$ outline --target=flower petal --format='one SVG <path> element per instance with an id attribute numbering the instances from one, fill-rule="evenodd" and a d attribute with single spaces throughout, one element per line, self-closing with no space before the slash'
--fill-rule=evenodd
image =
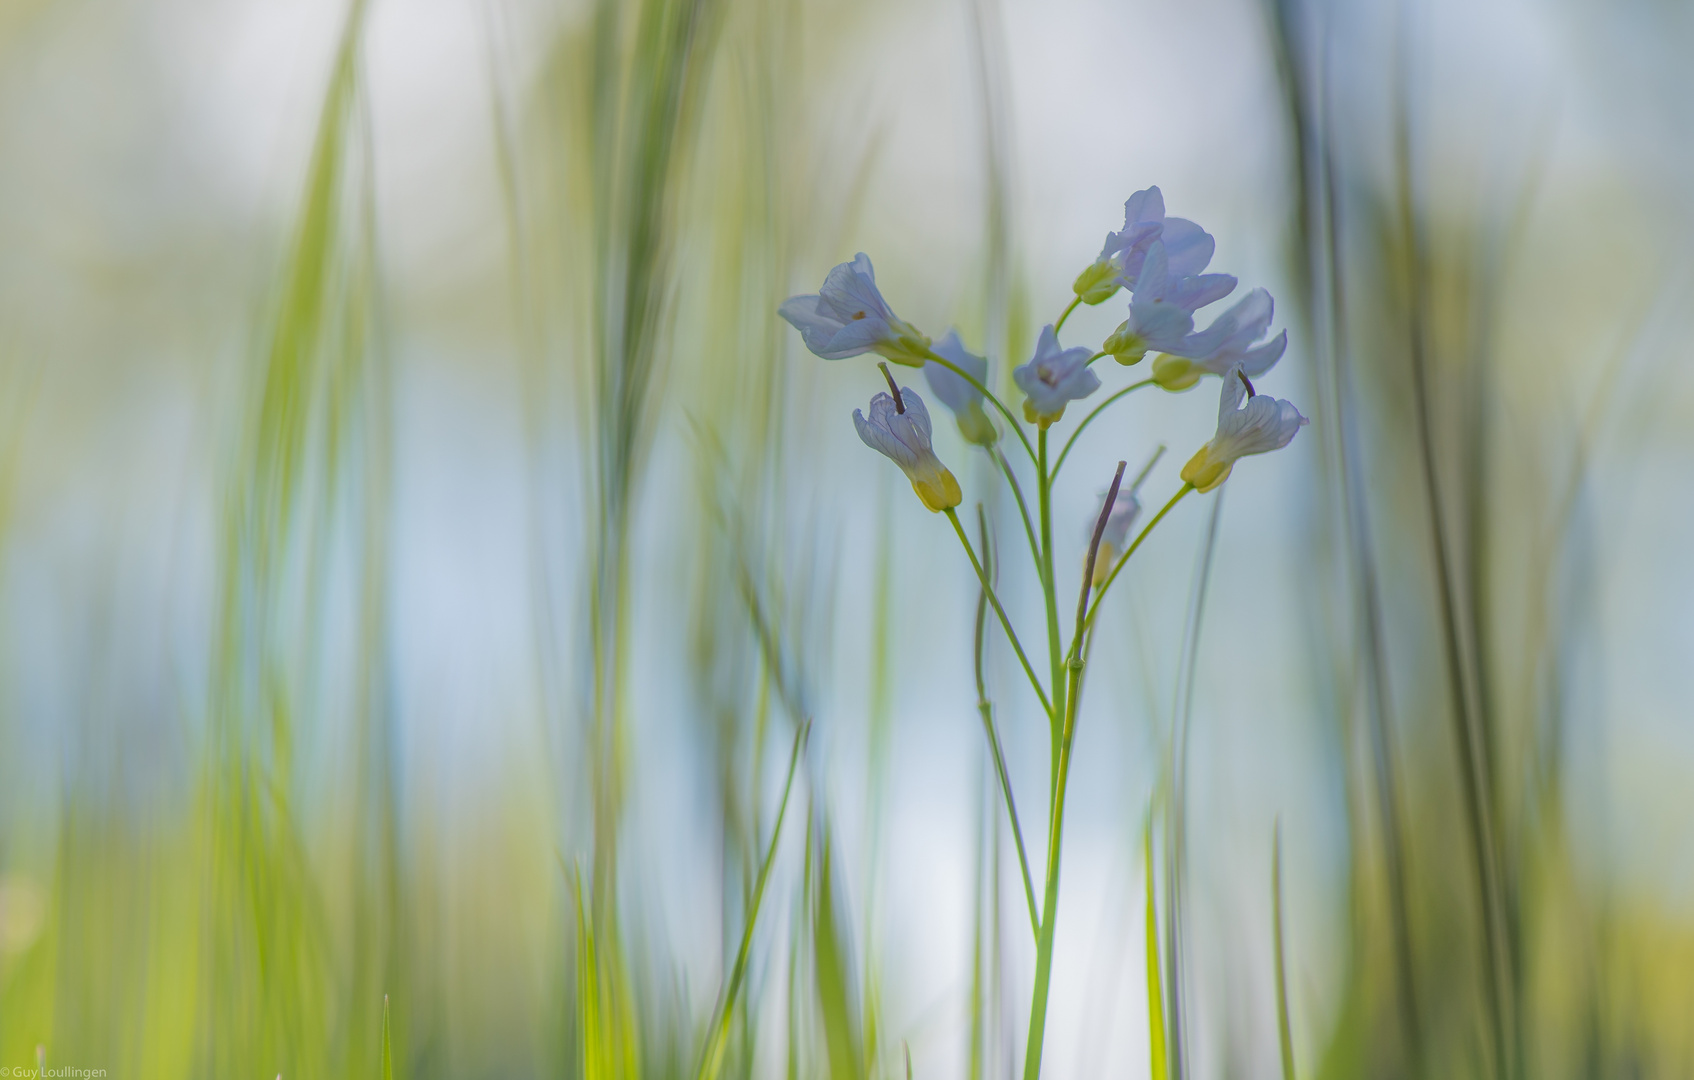
<path id="1" fill-rule="evenodd" d="M 1288 331 L 1284 330 L 1268 342 L 1247 350 L 1242 355 L 1239 366 L 1249 377 L 1256 378 L 1268 372 L 1286 351 Z"/>
<path id="2" fill-rule="evenodd" d="M 1215 239 L 1195 222 L 1180 218 L 1165 218 L 1161 238 L 1169 260 L 1168 271 L 1172 277 L 1186 277 L 1200 274 L 1209 263 L 1215 251 Z"/>
<path id="3" fill-rule="evenodd" d="M 886 323 L 894 319 L 893 313 L 877 289 L 869 258 L 860 252 L 853 262 L 840 264 L 831 270 L 819 292 L 824 301 L 844 323 L 866 318 L 877 317 Z"/>
<path id="4" fill-rule="evenodd" d="M 930 361 L 923 368 L 929 386 L 939 399 L 957 415 L 984 399 L 984 395 L 960 375 L 940 364 Z M 952 329 L 944 338 L 934 344 L 934 352 L 955 364 L 985 386 L 987 378 L 987 360 L 964 349 L 956 329 Z"/>
<path id="5" fill-rule="evenodd" d="M 861 410 L 855 409 L 853 416 L 855 427 L 861 439 L 866 445 L 888 457 L 903 469 L 917 465 L 917 461 L 905 445 L 886 428 L 874 422 L 877 401 L 873 399 L 872 409 L 873 419 L 867 419 Z"/>

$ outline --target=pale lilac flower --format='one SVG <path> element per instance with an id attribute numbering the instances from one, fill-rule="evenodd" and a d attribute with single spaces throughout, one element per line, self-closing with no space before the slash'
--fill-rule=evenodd
<path id="1" fill-rule="evenodd" d="M 1201 274 L 1209 263 L 1215 251 L 1215 239 L 1195 222 L 1179 218 L 1166 218 L 1159 238 L 1165 247 L 1169 263 L 1168 272 L 1174 277 L 1193 277 Z M 1140 266 L 1126 263 L 1125 284 L 1132 287 Z"/>
<path id="2" fill-rule="evenodd" d="M 931 511 L 938 512 L 957 506 L 962 500 L 962 493 L 955 477 L 939 460 L 931 448 L 932 425 L 923 400 L 912 389 L 901 387 L 898 399 L 880 391 L 871 399 L 869 420 L 856 408 L 853 415 L 855 426 L 863 442 L 891 459 L 902 469 L 922 502 Z"/>
<path id="3" fill-rule="evenodd" d="M 1109 299 L 1123 285 L 1132 283 L 1144 259 L 1147 246 L 1159 238 L 1165 223 L 1163 197 L 1158 187 L 1154 186 L 1134 193 L 1125 204 L 1125 223 L 1123 231 L 1108 234 L 1098 259 L 1080 274 L 1073 285 L 1073 290 L 1083 302 L 1094 305 Z M 1134 271 L 1128 269 L 1133 262 Z"/>
<path id="4" fill-rule="evenodd" d="M 1181 344 L 1155 359 L 1152 378 L 1167 390 L 1178 391 L 1191 387 L 1205 374 L 1224 375 L 1237 366 L 1250 378 L 1258 378 L 1270 369 L 1284 353 L 1287 343 L 1286 331 L 1267 341 L 1258 341 L 1268 330 L 1273 317 L 1274 302 L 1266 290 L 1258 287 L 1221 315 L 1207 329 L 1190 334 Z"/>
<path id="5" fill-rule="evenodd" d="M 1098 304 L 1115 294 L 1119 287 L 1134 288 L 1141 275 L 1150 246 L 1156 241 L 1163 242 L 1168 260 L 1167 272 L 1174 280 L 1199 276 L 1209 263 L 1215 249 L 1215 240 L 1192 220 L 1166 217 L 1161 190 L 1155 186 L 1134 193 L 1125 204 L 1125 224 L 1122 231 L 1108 234 L 1099 259 L 1079 276 L 1072 288 L 1085 303 Z"/>
<path id="6" fill-rule="evenodd" d="M 792 296 L 779 307 L 779 314 L 801 332 L 807 348 L 825 359 L 840 359 L 873 351 L 896 363 L 922 367 L 930 343 L 927 337 L 893 313 L 876 286 L 871 260 L 862 252 L 851 262 L 840 264 L 829 272 L 819 294 Z"/>
<path id="7" fill-rule="evenodd" d="M 1309 422 L 1291 402 L 1255 394 L 1246 376 L 1238 366 L 1224 375 L 1220 399 L 1218 427 L 1215 436 L 1194 455 L 1181 471 L 1181 478 L 1201 493 L 1211 491 L 1227 479 L 1236 460 L 1244 456 L 1263 453 L 1286 446 L 1301 427 Z M 1248 398 L 1245 407 L 1241 407 L 1243 397 Z"/>
<path id="8" fill-rule="evenodd" d="M 1108 514 L 1096 560 L 1091 585 L 1097 587 L 1105 582 L 1117 560 L 1127 549 L 1130 530 L 1142 507 L 1133 489 L 1120 488 Z M 1110 493 L 1109 489 L 1100 493 L 1100 506 L 1089 520 L 1097 522 L 1106 497 Z"/>
<path id="9" fill-rule="evenodd" d="M 985 400 L 983 392 L 957 373 L 931 359 L 922 369 L 933 392 L 954 414 L 961 432 L 967 441 L 984 446 L 991 446 L 999 436 L 982 406 Z M 933 347 L 935 353 L 953 363 L 985 386 L 987 378 L 987 360 L 964 349 L 956 329 L 952 330 Z"/>
<path id="10" fill-rule="evenodd" d="M 1061 351 L 1054 327 L 1050 324 L 1043 329 L 1033 357 L 1029 362 L 1013 370 L 1014 383 L 1027 395 L 1023 410 L 1027 420 L 1047 426 L 1061 418 L 1068 403 L 1088 396 L 1101 386 L 1099 378 L 1088 366 L 1092 353 L 1084 346 Z"/>
<path id="11" fill-rule="evenodd" d="M 1192 331 L 1194 311 L 1228 294 L 1235 287 L 1236 279 L 1228 275 L 1212 274 L 1179 277 L 1171 273 L 1168 253 L 1162 241 L 1155 241 L 1149 247 L 1131 297 L 1130 316 L 1104 343 L 1103 350 L 1125 365 L 1137 364 L 1149 351 L 1169 351 L 1179 348 Z"/>

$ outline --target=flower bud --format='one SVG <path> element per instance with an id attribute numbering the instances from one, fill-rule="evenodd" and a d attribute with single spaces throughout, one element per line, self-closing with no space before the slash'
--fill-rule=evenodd
<path id="1" fill-rule="evenodd" d="M 983 407 L 984 393 L 958 372 L 931 360 L 923 369 L 931 388 L 955 416 L 960 432 L 967 441 L 980 446 L 991 446 L 998 440 L 998 433 Z M 934 353 L 968 374 L 979 384 L 985 384 L 988 376 L 987 359 L 968 352 L 964 347 L 955 328 L 933 346 Z"/>
<path id="2" fill-rule="evenodd" d="M 1148 349 L 1143 337 L 1130 328 L 1130 323 L 1126 320 L 1102 343 L 1102 351 L 1110 355 L 1121 365 L 1131 366 L 1141 361 Z"/>
<path id="3" fill-rule="evenodd" d="M 955 477 L 937 458 L 931 446 L 932 425 L 925 404 L 911 388 L 896 388 L 890 376 L 890 385 L 896 394 L 878 393 L 871 401 L 869 418 L 856 408 L 853 418 L 861 440 L 896 463 L 907 476 L 919 498 L 930 511 L 939 512 L 958 506 L 962 501 L 962 492 Z"/>
<path id="4" fill-rule="evenodd" d="M 1233 461 L 1221 459 L 1214 454 L 1212 444 L 1208 443 L 1199 450 L 1181 470 L 1180 477 L 1184 482 L 1190 484 L 1200 493 L 1209 492 L 1226 480 L 1232 470 Z"/>
<path id="5" fill-rule="evenodd" d="M 1093 263 L 1078 276 L 1073 284 L 1073 291 L 1086 304 L 1097 305 L 1112 297 L 1120 289 L 1122 269 L 1112 259 L 1103 258 Z"/>
<path id="6" fill-rule="evenodd" d="M 1172 392 L 1179 392 L 1190 388 L 1197 384 L 1201 376 L 1208 373 L 1205 367 L 1189 359 L 1168 354 L 1160 354 L 1153 363 L 1152 374 L 1153 381 L 1162 388 Z"/>

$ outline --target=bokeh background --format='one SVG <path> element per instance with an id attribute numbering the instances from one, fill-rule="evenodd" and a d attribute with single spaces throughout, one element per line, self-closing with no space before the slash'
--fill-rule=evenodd
<path id="1" fill-rule="evenodd" d="M 696 1073 L 777 820 L 782 822 L 722 1063 L 731 1076 L 1010 1076 L 1019 1068 L 1033 951 L 979 721 L 971 651 L 978 585 L 947 530 L 854 435 L 849 414 L 881 385 L 871 364 L 811 357 L 774 308 L 862 249 L 897 311 L 935 336 L 956 324 L 1004 385 L 1138 187 L 1217 236 L 1216 266 L 1273 291 L 1292 346 L 1263 386 L 1314 418 L 1286 452 L 1244 462 L 1221 493 L 1184 502 L 1147 545 L 1103 616 L 1077 748 L 1047 1066 L 1050 1076 L 1148 1075 L 1147 869 L 1154 870 L 1174 1076 L 1279 1077 L 1271 853 L 1280 832 L 1288 1018 L 1298 1076 L 1685 1077 L 1694 1074 L 1693 502 L 1694 78 L 1691 9 L 1659 0 L 1045 2 L 746 0 L 10 0 L 0 24 L 0 1066 L 105 1069 L 110 1077 L 356 1077 L 403 1077 L 664 1076 Z M 1145 489 L 1161 502 L 1215 415 L 1206 389 L 1136 394 L 1084 435 L 1056 495 L 1061 596 L 1074 589 L 1091 514 L 1116 462 L 1170 447 Z M 1042 721 L 997 637 L 988 676 L 1031 837 L 1041 837 Z M 1009 552 L 1001 581 L 1015 618 L 1039 620 L 1039 595 L 989 464 L 940 422 L 936 444 Z M 1067 334 L 1097 341 L 1123 316 L 1120 300 L 1076 315 Z"/>

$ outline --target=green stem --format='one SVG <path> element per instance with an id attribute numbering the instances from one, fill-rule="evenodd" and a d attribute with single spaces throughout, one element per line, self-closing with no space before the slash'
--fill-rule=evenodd
<path id="1" fill-rule="evenodd" d="M 1094 567 L 1113 503 L 1120 489 L 1126 463 L 1119 461 L 1107 496 L 1096 523 L 1089 546 L 1078 598 L 1075 629 L 1066 663 L 1067 677 L 1063 727 L 1058 747 L 1050 807 L 1048 855 L 1042 919 L 1037 942 L 1037 962 L 1024 1074 L 1025 1080 L 1039 1080 L 1057 914 L 1064 809 L 1086 651 L 1084 633 Z M 1052 607 L 1052 592 L 1049 588 L 1049 603 Z"/>
<path id="2" fill-rule="evenodd" d="M 1075 727 L 1075 691 L 1083 666 L 1079 658 L 1069 665 L 1067 704 L 1056 769 L 1050 819 L 1047 866 L 1042 920 L 1037 945 L 1036 969 L 1023 1080 L 1039 1080 L 1050 984 L 1058 899 L 1062 830 L 1071 750 Z"/>
<path id="3" fill-rule="evenodd" d="M 964 547 L 982 586 L 1040 702 L 1051 718 L 1053 714 L 1053 707 L 1032 667 L 998 598 L 953 508 L 949 507 L 944 512 L 952 524 L 961 543 Z"/>
<path id="4" fill-rule="evenodd" d="M 1063 694 L 1061 647 L 1052 553 L 1051 481 L 1048 471 L 1048 427 L 1041 426 L 1038 436 L 1038 494 L 1042 557 L 1042 582 L 1049 643 L 1050 677 L 1055 695 Z M 1052 777 L 1056 776 L 1058 743 L 1060 735 L 1060 723 L 1064 706 L 1064 697 L 1057 696 L 1054 710 L 1049 711 L 1052 757 L 1050 771 L 1050 794 Z"/>
<path id="5" fill-rule="evenodd" d="M 978 704 L 1012 829 L 1022 877 L 1033 935 L 1039 940 L 1040 921 L 1025 844 L 1003 752 L 994 722 L 992 703 L 983 697 Z"/>
<path id="6" fill-rule="evenodd" d="M 810 720 L 801 724 L 796 733 L 782 796 L 770 839 L 749 904 L 746 922 L 716 1023 L 697 1075 L 703 1080 L 710 1080 L 720 1074 L 729 1034 L 736 999 L 745 976 L 755 926 L 772 866 L 800 756 L 810 728 Z"/>
<path id="7" fill-rule="evenodd" d="M 1192 485 L 1186 484 L 1166 503 L 1130 545 L 1124 554 L 1119 560 L 1106 580 L 1099 588 L 1094 607 L 1088 614 L 1083 626 L 1084 630 L 1088 629 L 1099 612 L 1104 595 L 1114 582 L 1131 555 L 1136 551 L 1147 536 L 1176 504 L 1191 491 L 1195 490 Z"/>
<path id="8" fill-rule="evenodd" d="M 1082 298 L 1078 294 L 1069 304 L 1054 325 L 1054 331 L 1056 335 L 1062 328 L 1069 315 L 1080 305 Z"/>
<path id="9" fill-rule="evenodd" d="M 1056 478 L 1078 436 L 1101 412 L 1121 398 L 1136 390 L 1153 384 L 1154 379 L 1148 379 L 1130 385 L 1116 392 L 1100 403 L 1081 421 L 1068 438 L 1053 468 L 1053 477 Z"/>
<path id="10" fill-rule="evenodd" d="M 1039 919 L 1023 836 L 1001 744 L 993 718 L 993 706 L 988 694 L 984 662 L 987 594 L 984 590 L 979 595 L 974 630 L 973 660 L 979 711 L 983 722 L 1012 829 L 1025 889 L 1033 936 L 1039 937 Z M 977 509 L 982 564 L 986 576 L 993 580 L 995 566 L 983 506 L 978 502 Z"/>
<path id="11" fill-rule="evenodd" d="M 928 359 L 939 364 L 963 378 L 975 389 L 986 397 L 1008 421 L 1033 463 L 1035 459 L 1035 454 L 1020 423 L 1010 410 L 983 384 L 956 364 L 931 350 L 924 353 Z"/>
<path id="12" fill-rule="evenodd" d="M 1009 484 L 1018 507 L 1032 556 L 1039 575 L 1041 568 L 1041 550 L 1028 511 L 1026 502 L 1014 473 L 1004 455 L 994 447 L 989 447 L 988 452 L 992 459 L 999 465 Z"/>

